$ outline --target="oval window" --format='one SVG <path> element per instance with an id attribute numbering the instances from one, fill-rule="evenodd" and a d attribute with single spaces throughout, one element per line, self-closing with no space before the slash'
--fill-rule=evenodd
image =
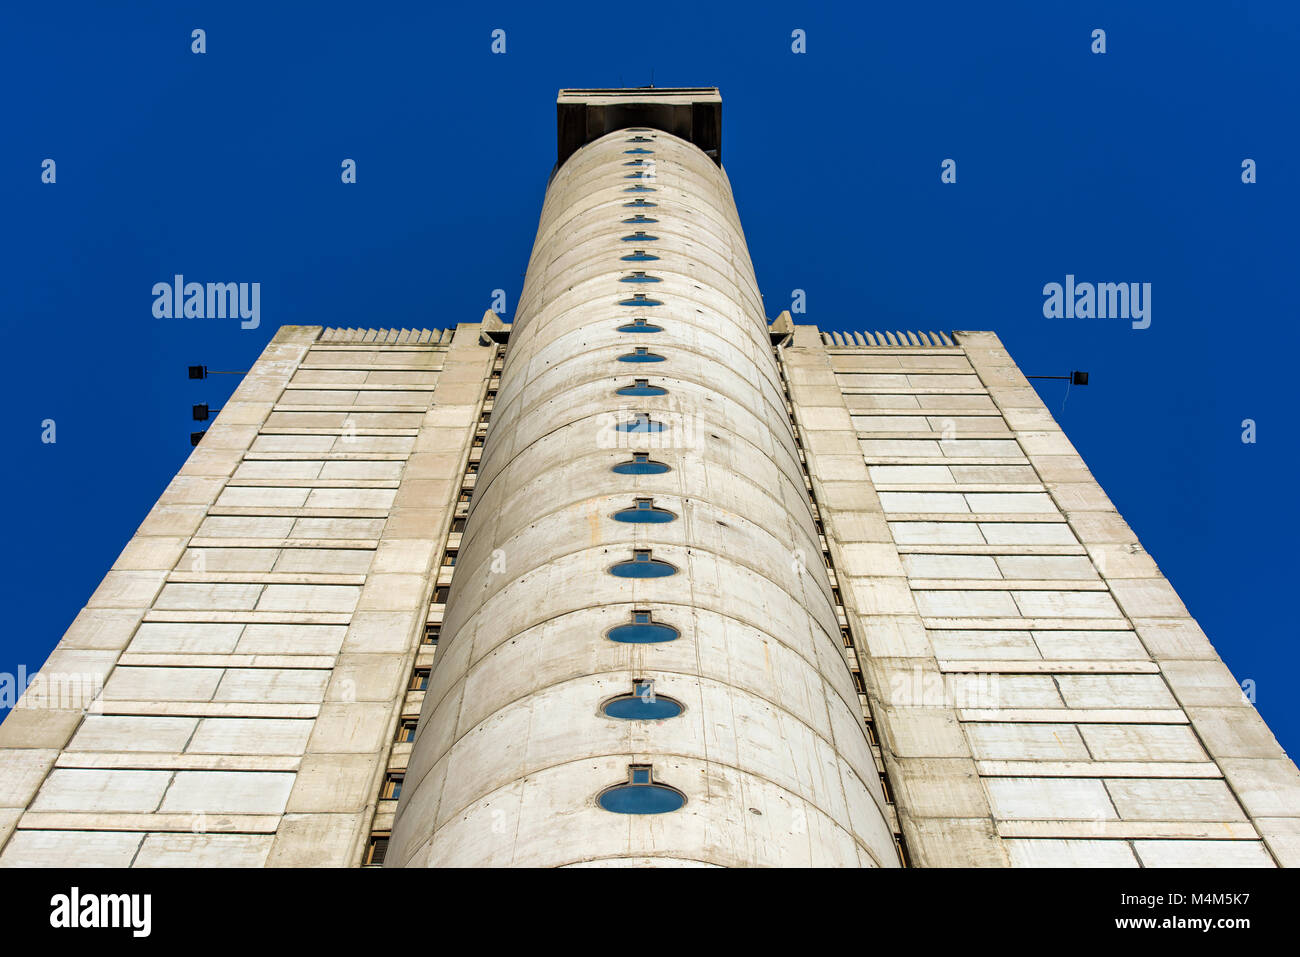
<path id="1" fill-rule="evenodd" d="M 652 150 L 640 147 L 637 147 L 632 149 L 624 151 L 624 155 L 649 154 L 653 154 Z"/>
<path id="2" fill-rule="evenodd" d="M 633 611 L 633 623 L 616 626 L 606 634 L 610 640 L 621 643 L 656 643 L 676 640 L 679 636 L 679 632 L 671 626 L 654 622 L 649 611 Z"/>
<path id="3" fill-rule="evenodd" d="M 623 190 L 625 192 L 644 192 L 657 191 L 655 187 L 650 187 L 638 184 L 633 186 L 628 187 Z"/>
<path id="4" fill-rule="evenodd" d="M 621 240 L 626 242 L 641 241 L 658 241 L 660 237 L 648 235 L 643 230 L 638 230 L 631 235 L 622 237 Z"/>
<path id="5" fill-rule="evenodd" d="M 625 224 L 653 224 L 658 222 L 658 220 L 638 214 L 637 216 L 621 221 Z"/>
<path id="6" fill-rule="evenodd" d="M 646 253 L 644 250 L 636 250 L 631 254 L 620 257 L 621 261 L 637 262 L 650 261 L 657 261 L 659 257 Z"/>
<path id="7" fill-rule="evenodd" d="M 632 507 L 619 510 L 613 514 L 613 518 L 617 521 L 636 524 L 664 524 L 674 521 L 676 517 L 675 513 L 655 506 L 650 498 L 638 498 Z"/>
<path id="8" fill-rule="evenodd" d="M 619 474 L 641 475 L 666 473 L 671 470 L 667 464 L 649 459 L 648 453 L 634 453 L 633 459 L 628 462 L 618 463 L 612 467 L 612 471 Z"/>
<path id="9" fill-rule="evenodd" d="M 674 788 L 656 783 L 653 779 L 651 766 L 629 766 L 629 776 L 627 781 L 606 789 L 598 795 L 597 801 L 602 808 L 615 813 L 634 814 L 654 814 L 672 812 L 682 807 L 686 800 L 685 795 Z"/>
<path id="10" fill-rule="evenodd" d="M 666 361 L 664 356 L 648 352 L 647 348 L 643 347 L 638 347 L 635 352 L 622 355 L 618 357 L 618 361 L 633 363 L 645 363 Z"/>
<path id="11" fill-rule="evenodd" d="M 617 431 L 625 433 L 642 434 L 660 433 L 666 431 L 668 426 L 662 422 L 651 420 L 648 413 L 640 413 L 630 420 L 618 423 L 615 427 Z"/>
<path id="12" fill-rule="evenodd" d="M 636 684 L 636 689 L 632 694 L 619 696 L 604 703 L 600 710 L 607 716 L 624 720 L 665 720 L 679 716 L 684 710 L 681 704 L 673 699 L 654 694 L 652 683 Z"/>
<path id="13" fill-rule="evenodd" d="M 653 558 L 649 549 L 636 549 L 632 559 L 615 564 L 609 568 L 609 573 L 617 577 L 646 579 L 673 576 L 676 572 L 676 568 L 671 564 Z"/>
<path id="14" fill-rule="evenodd" d="M 617 390 L 615 394 L 627 396 L 659 396 L 667 394 L 667 390 L 662 387 L 650 385 L 648 379 L 636 379 L 632 385 L 623 387 Z"/>
<path id="15" fill-rule="evenodd" d="M 651 325 L 643 319 L 639 319 L 633 322 L 627 322 L 619 327 L 619 333 L 663 333 L 663 325 Z"/>
<path id="16" fill-rule="evenodd" d="M 663 281 L 658 277 L 651 276 L 642 271 L 632 272 L 631 276 L 622 277 L 619 281 L 627 283 L 657 283 Z"/>
<path id="17" fill-rule="evenodd" d="M 644 294 L 636 294 L 632 297 L 618 302 L 619 306 L 628 306 L 632 307 L 639 306 L 651 307 L 663 305 L 662 301 L 649 298 Z"/>

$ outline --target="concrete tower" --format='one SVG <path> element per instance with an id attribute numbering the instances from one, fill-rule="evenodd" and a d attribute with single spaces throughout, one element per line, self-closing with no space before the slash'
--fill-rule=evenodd
<path id="1" fill-rule="evenodd" d="M 831 332 L 765 315 L 721 158 L 720 97 L 715 89 L 564 91 L 558 100 L 558 153 L 515 322 L 491 314 L 447 329 L 281 327 L 0 726 L 0 866 L 832 865 L 837 866 L 1294 866 L 1300 864 L 1300 773 L 993 332 Z"/>
<path id="2" fill-rule="evenodd" d="M 624 96 L 582 96 L 588 130 L 628 121 L 563 158 L 548 187 L 442 629 L 439 656 L 425 703 L 387 858 L 390 865 L 546 865 L 678 862 L 683 864 L 897 866 L 899 860 L 843 644 L 777 362 L 728 180 L 716 160 L 690 140 L 613 115 Z M 680 808 L 670 813 L 619 813 L 656 797 Z M 664 626 L 652 641 L 631 629 L 639 620 Z M 705 108 L 714 98 L 687 98 Z"/>

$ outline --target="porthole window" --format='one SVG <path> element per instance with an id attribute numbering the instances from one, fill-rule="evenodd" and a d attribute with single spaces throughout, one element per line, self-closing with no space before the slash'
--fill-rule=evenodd
<path id="1" fill-rule="evenodd" d="M 630 276 L 620 278 L 620 282 L 631 283 L 657 283 L 662 281 L 660 278 L 648 275 L 643 271 L 634 271 Z"/>
<path id="2" fill-rule="evenodd" d="M 630 323 L 617 327 L 617 331 L 624 333 L 657 333 L 663 331 L 661 326 L 650 324 L 644 317 L 640 317 Z"/>
<path id="3" fill-rule="evenodd" d="M 643 230 L 637 230 L 632 234 L 621 238 L 624 242 L 658 241 L 659 237 L 646 234 Z"/>
<path id="4" fill-rule="evenodd" d="M 609 568 L 609 573 L 617 577 L 642 579 L 668 577 L 676 574 L 676 568 L 669 563 L 653 558 L 651 550 L 647 549 L 635 549 L 632 559 L 615 564 Z"/>
<path id="5" fill-rule="evenodd" d="M 652 613 L 648 610 L 633 610 L 631 623 L 616 626 L 607 633 L 608 639 L 620 643 L 657 643 L 675 640 L 680 636 L 679 632 L 671 626 L 653 621 Z"/>
<path id="6" fill-rule="evenodd" d="M 631 298 L 619 301 L 618 305 L 622 306 L 635 307 L 641 306 L 648 307 L 653 307 L 663 305 L 662 301 L 650 298 L 644 293 L 633 294 Z"/>
<path id="7" fill-rule="evenodd" d="M 657 207 L 658 204 L 642 198 L 638 198 L 634 200 L 623 204 L 623 208 L 646 208 Z"/>
<path id="8" fill-rule="evenodd" d="M 671 470 L 667 464 L 649 459 L 648 453 L 634 453 L 632 461 L 619 463 L 612 467 L 612 471 L 618 474 L 640 475 L 665 473 Z"/>
<path id="9" fill-rule="evenodd" d="M 631 694 L 618 696 L 605 702 L 601 707 L 602 713 L 610 717 L 625 720 L 665 720 L 679 716 L 685 710 L 677 700 L 655 694 L 653 680 L 639 680 L 634 682 L 634 689 Z"/>
<path id="10" fill-rule="evenodd" d="M 635 434 L 652 434 L 667 431 L 668 426 L 662 422 L 652 420 L 647 412 L 637 413 L 632 419 L 616 424 L 616 431 Z"/>
<path id="11" fill-rule="evenodd" d="M 637 262 L 652 261 L 657 261 L 659 257 L 646 253 L 644 250 L 636 250 L 631 254 L 620 257 L 621 261 Z"/>
<path id="12" fill-rule="evenodd" d="M 614 513 L 613 518 L 617 521 L 636 524 L 663 524 L 674 521 L 677 516 L 673 512 L 654 506 L 651 498 L 636 498 L 632 507 L 620 510 Z"/>
<path id="13" fill-rule="evenodd" d="M 638 214 L 637 216 L 621 221 L 625 224 L 631 224 L 640 225 L 657 223 L 658 220 Z"/>
<path id="14" fill-rule="evenodd" d="M 649 352 L 647 347 L 637 347 L 634 352 L 622 355 L 618 357 L 618 361 L 624 362 L 637 363 L 658 362 L 665 361 L 665 357 L 661 355 Z"/>
<path id="15" fill-rule="evenodd" d="M 629 765 L 627 781 L 606 789 L 599 794 L 597 799 L 600 806 L 607 811 L 626 814 L 650 814 L 667 813 L 680 809 L 686 802 L 685 795 L 676 789 L 654 781 L 652 767 L 648 765 Z"/>
<path id="16" fill-rule="evenodd" d="M 651 386 L 648 379 L 635 379 L 633 384 L 616 390 L 616 394 L 626 396 L 659 396 L 667 394 L 667 389 L 657 386 Z"/>

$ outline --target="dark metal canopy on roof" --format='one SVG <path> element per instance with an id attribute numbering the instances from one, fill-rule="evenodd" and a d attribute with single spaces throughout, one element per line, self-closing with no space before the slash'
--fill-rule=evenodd
<path id="1" fill-rule="evenodd" d="M 721 166 L 721 96 L 717 87 L 685 88 L 645 88 L 588 89 L 566 89 L 560 91 L 557 100 L 557 169 L 578 149 L 608 133 L 630 127 L 646 127 L 664 131 L 692 142 Z"/>

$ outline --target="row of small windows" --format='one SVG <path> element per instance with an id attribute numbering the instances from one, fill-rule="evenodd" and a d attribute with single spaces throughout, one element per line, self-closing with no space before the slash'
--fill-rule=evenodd
<path id="1" fill-rule="evenodd" d="M 604 790 L 597 797 L 598 804 L 607 811 L 623 814 L 658 814 L 679 810 L 687 800 L 681 791 L 655 781 L 651 765 L 629 765 L 627 780 Z M 678 701 L 655 694 L 653 681 L 636 680 L 631 693 L 608 700 L 600 708 L 605 716 L 627 720 L 665 720 L 679 716 L 684 709 Z M 618 643 L 645 644 L 673 641 L 680 636 L 676 628 L 653 620 L 652 611 L 635 609 L 630 623 L 613 627 L 606 636 Z M 664 578 L 677 572 L 673 565 L 654 558 L 650 549 L 634 549 L 632 560 L 618 563 L 608 569 L 612 575 L 625 578 Z M 632 507 L 614 513 L 613 518 L 619 522 L 661 524 L 676 520 L 675 513 L 655 506 L 651 497 L 637 497 Z M 667 464 L 651 460 L 648 453 L 633 452 L 632 460 L 612 466 L 615 473 L 632 475 L 661 474 L 671 470 Z M 649 413 L 640 413 L 616 427 L 624 433 L 641 434 L 665 431 L 666 424 L 652 420 Z M 654 396 L 667 394 L 667 389 L 650 385 L 649 379 L 635 379 L 633 384 L 616 390 L 622 396 Z M 638 346 L 633 352 L 617 357 L 622 362 L 660 362 L 665 357 Z M 656 333 L 663 329 L 640 317 L 617 328 L 623 333 Z M 618 304 L 629 306 L 654 306 L 662 303 L 639 294 Z M 639 271 L 620 281 L 632 283 L 654 283 L 662 280 Z M 638 249 L 620 260 L 635 262 L 654 261 L 659 258 Z M 640 229 L 622 241 L 658 241 Z M 639 215 L 623 222 L 630 224 L 651 224 L 657 220 Z M 627 192 L 649 192 L 654 188 L 639 185 L 627 188 Z M 655 204 L 639 199 L 629 206 L 647 206 Z M 648 138 L 637 136 L 629 142 L 651 142 Z M 633 149 L 627 153 L 647 153 L 651 150 Z M 640 178 L 639 172 L 627 178 Z"/>

